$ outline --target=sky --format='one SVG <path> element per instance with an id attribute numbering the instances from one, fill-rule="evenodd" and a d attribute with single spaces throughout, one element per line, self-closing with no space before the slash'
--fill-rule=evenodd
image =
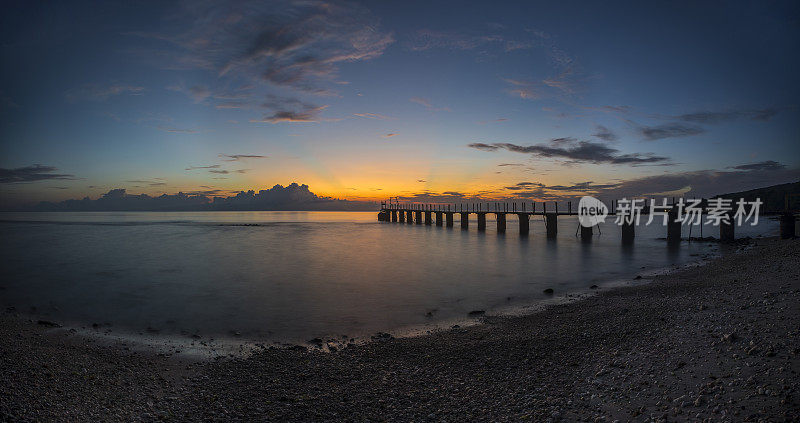
<path id="1" fill-rule="evenodd" d="M 331 2 L 307 1 L 4 2 L 0 22 L 0 207 L 103 195 L 113 189 L 152 196 L 182 192 L 213 197 L 303 183 L 317 196 L 363 201 L 400 197 L 402 201 L 454 201 L 476 199 L 550 200 L 585 194 L 611 196 L 674 195 L 705 196 L 800 180 L 800 59 L 800 5 L 796 2 L 511 2 L 417 1 Z"/>

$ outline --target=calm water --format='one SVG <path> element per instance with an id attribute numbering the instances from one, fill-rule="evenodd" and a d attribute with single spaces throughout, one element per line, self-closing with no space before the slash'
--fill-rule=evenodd
<path id="1" fill-rule="evenodd" d="M 467 232 L 456 228 L 377 222 L 375 212 L 259 212 L 137 213 L 116 212 L 110 213 L 0 213 L 0 297 L 4 306 L 73 324 L 110 324 L 115 331 L 157 329 L 162 333 L 226 335 L 237 331 L 246 339 L 291 341 L 330 336 L 359 336 L 418 325 L 428 325 L 464 318 L 472 310 L 498 311 L 545 299 L 544 288 L 554 288 L 557 295 L 586 289 L 589 285 L 630 278 L 640 272 L 685 263 L 722 248 L 704 243 L 684 243 L 678 248 L 669 248 L 662 239 L 667 231 L 660 225 L 637 228 L 637 238 L 633 246 L 622 246 L 618 227 L 611 222 L 601 226 L 602 234 L 586 244 L 575 237 L 577 222 L 575 218 L 559 218 L 559 239 L 547 241 L 541 217 L 531 220 L 531 236 L 518 236 L 515 218 L 509 217 L 507 234 L 497 234 L 490 219 L 486 233 L 478 233 L 474 221 Z M 763 219 L 758 227 L 737 228 L 737 236 L 775 235 L 777 223 Z M 705 227 L 704 235 L 718 236 L 717 228 Z"/>

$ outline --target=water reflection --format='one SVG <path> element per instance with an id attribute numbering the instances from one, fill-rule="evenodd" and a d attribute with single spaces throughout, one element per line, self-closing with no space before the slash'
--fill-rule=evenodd
<path id="1" fill-rule="evenodd" d="M 683 243 L 673 248 L 666 245 L 663 226 L 637 227 L 635 241 L 623 245 L 619 227 L 608 223 L 586 243 L 575 235 L 576 219 L 559 217 L 557 238 L 547 238 L 543 219 L 531 218 L 529 236 L 520 236 L 516 217 L 508 219 L 506 232 L 497 234 L 494 216 L 488 213 L 486 231 L 478 231 L 475 221 L 466 230 L 428 225 L 377 222 L 374 213 L 257 212 L 222 212 L 218 213 L 71 213 L 3 214 L 0 218 L 0 274 L 3 304 L 27 312 L 33 307 L 55 319 L 85 323 L 111 323 L 113 327 L 143 330 L 149 327 L 165 332 L 227 334 L 234 330 L 247 338 L 300 339 L 346 334 L 351 336 L 464 317 L 472 310 L 499 310 L 544 299 L 543 289 L 551 287 L 560 295 L 614 279 L 629 279 L 643 267 L 650 270 L 682 263 L 711 250 L 708 243 Z M 778 224 L 766 220 L 763 227 L 738 230 L 740 236 L 774 232 Z"/>

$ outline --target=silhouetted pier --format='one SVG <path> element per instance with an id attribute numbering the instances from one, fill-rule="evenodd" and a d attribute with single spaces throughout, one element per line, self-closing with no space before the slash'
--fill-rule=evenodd
<path id="1" fill-rule="evenodd" d="M 454 216 L 458 215 L 461 229 L 469 229 L 471 215 L 477 216 L 477 231 L 486 231 L 486 214 L 495 215 L 496 229 L 498 233 L 505 233 L 509 216 L 518 220 L 518 227 L 521 235 L 528 235 L 530 231 L 531 219 L 536 216 L 542 216 L 548 238 L 556 238 L 558 231 L 558 216 L 575 216 L 579 214 L 576 206 L 570 201 L 560 203 L 556 202 L 494 202 L 447 204 L 400 203 L 399 202 L 381 202 L 381 209 L 378 215 L 378 221 L 423 225 L 431 225 L 449 227 L 454 227 Z M 674 198 L 672 203 L 654 207 L 645 206 L 637 212 L 644 217 L 652 212 L 661 215 L 667 214 L 666 237 L 668 243 L 677 243 L 681 241 L 682 222 L 678 220 L 678 205 Z M 719 222 L 719 239 L 724 242 L 729 242 L 735 239 L 733 211 L 728 214 L 729 222 Z M 794 214 L 790 212 L 782 212 L 781 225 L 781 235 L 794 232 Z M 635 237 L 635 225 L 626 219 L 621 225 L 621 237 L 624 242 L 631 242 Z M 594 234 L 598 225 L 589 227 L 579 226 L 578 231 L 582 239 L 590 239 Z M 620 213 L 617 201 L 612 201 L 607 215 L 616 217 Z M 700 216 L 708 214 L 708 208 L 704 206 L 700 209 Z M 702 225 L 699 226 L 702 238 Z M 760 213 L 763 215 L 776 213 Z"/>

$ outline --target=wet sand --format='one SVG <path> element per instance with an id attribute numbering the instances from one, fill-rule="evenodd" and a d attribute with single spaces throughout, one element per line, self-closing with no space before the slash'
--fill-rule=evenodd
<path id="1" fill-rule="evenodd" d="M 225 420 L 366 421 L 563 420 L 567 421 L 688 420 L 780 421 L 800 419 L 800 261 L 800 241 L 759 240 L 746 251 L 718 259 L 707 265 L 653 278 L 650 284 L 602 290 L 597 296 L 550 307 L 526 317 L 485 317 L 483 324 L 411 338 L 380 337 L 372 342 L 340 348 L 330 353 L 302 348 L 262 350 L 248 357 L 198 361 L 133 349 L 119 342 L 106 342 L 5 313 L 0 320 L 0 420 Z"/>

